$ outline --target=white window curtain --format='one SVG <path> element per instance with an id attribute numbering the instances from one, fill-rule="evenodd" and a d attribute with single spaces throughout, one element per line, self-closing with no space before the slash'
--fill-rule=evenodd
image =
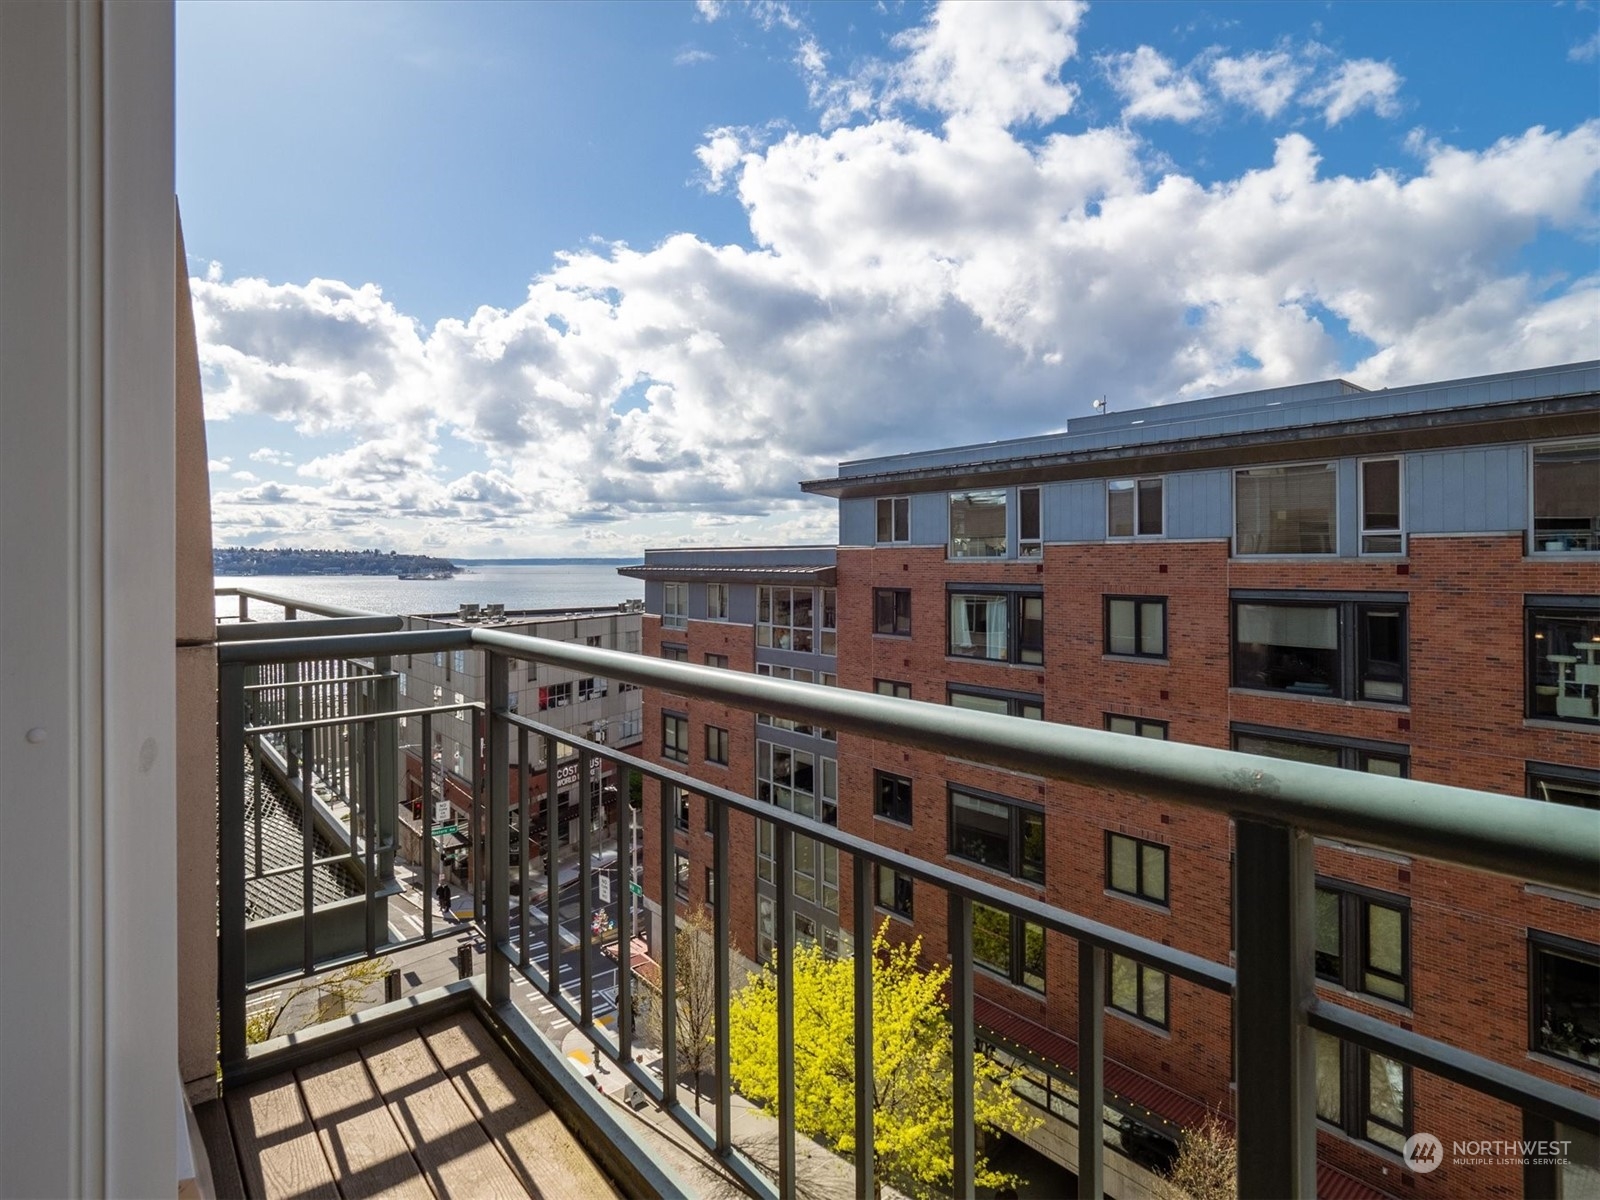
<path id="1" fill-rule="evenodd" d="M 961 595 L 951 596 L 951 644 L 954 649 L 969 653 L 973 646 L 971 622 L 968 615 L 969 598 Z"/>
<path id="2" fill-rule="evenodd" d="M 991 597 L 985 603 L 985 618 L 987 637 L 985 650 L 987 658 L 1004 660 L 1007 656 L 1006 603 L 1005 597 Z"/>

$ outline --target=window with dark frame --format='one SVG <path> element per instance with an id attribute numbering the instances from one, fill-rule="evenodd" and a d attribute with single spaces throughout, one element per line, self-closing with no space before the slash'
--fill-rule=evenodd
<path id="1" fill-rule="evenodd" d="M 1045 940 L 1043 927 L 975 900 L 972 906 L 972 956 L 975 964 L 1017 985 L 1042 993 L 1045 989 Z"/>
<path id="2" fill-rule="evenodd" d="M 1105 633 L 1104 652 L 1109 655 L 1156 658 L 1166 658 L 1166 628 L 1167 602 L 1165 597 L 1145 596 L 1109 596 L 1105 597 L 1104 625 Z"/>
<path id="3" fill-rule="evenodd" d="M 660 657 L 665 660 L 671 661 L 686 662 L 688 658 L 688 646 L 683 644 L 662 643 L 660 649 Z"/>
<path id="4" fill-rule="evenodd" d="M 707 652 L 704 656 L 704 665 L 710 667 L 724 670 L 729 668 L 729 657 L 724 654 L 713 653 Z"/>
<path id="5" fill-rule="evenodd" d="M 877 694 L 896 698 L 911 699 L 911 687 L 909 683 L 880 679 L 876 679 L 874 683 L 874 689 Z"/>
<path id="6" fill-rule="evenodd" d="M 1380 703 L 1407 703 L 1407 605 L 1405 597 L 1344 595 L 1300 599 L 1255 593 L 1233 597 L 1232 687 Z"/>
<path id="7" fill-rule="evenodd" d="M 1600 596 L 1529 596 L 1525 598 L 1526 638 L 1526 716 L 1532 719 L 1600 725 Z"/>
<path id="8" fill-rule="evenodd" d="M 1600 1068 L 1600 946 L 1553 934 L 1529 930 L 1529 997 L 1530 1049 L 1592 1069 Z"/>
<path id="9" fill-rule="evenodd" d="M 1410 1069 L 1396 1061 L 1317 1030 L 1316 1039 L 1317 1117 L 1353 1137 L 1399 1153 L 1403 1148 L 1412 1127 Z"/>
<path id="10" fill-rule="evenodd" d="M 1165 1029 L 1169 1027 L 1168 994 L 1168 977 L 1166 973 L 1128 957 L 1111 954 L 1107 974 L 1107 1006 L 1146 1023 Z"/>
<path id="11" fill-rule="evenodd" d="M 949 850 L 951 855 L 1042 886 L 1045 880 L 1044 814 L 1041 810 L 1008 800 L 950 787 Z"/>
<path id="12" fill-rule="evenodd" d="M 728 743 L 729 731 L 724 728 L 706 725 L 705 758 L 707 762 L 725 766 L 728 762 Z"/>
<path id="13" fill-rule="evenodd" d="M 1395 777 L 1407 777 L 1409 773 L 1409 746 L 1240 724 L 1232 726 L 1232 748 L 1238 752 Z"/>
<path id="14" fill-rule="evenodd" d="M 1158 537 L 1164 534 L 1164 482 L 1162 477 L 1114 480 L 1107 481 L 1107 536 L 1112 539 Z"/>
<path id="15" fill-rule="evenodd" d="M 1527 765 L 1527 796 L 1532 799 L 1590 809 L 1600 809 L 1600 770 L 1578 768 L 1529 761 Z"/>
<path id="16" fill-rule="evenodd" d="M 893 544 L 909 542 L 909 497 L 885 497 L 876 499 L 876 544 Z"/>
<path id="17" fill-rule="evenodd" d="M 911 591 L 904 589 L 874 589 L 874 633 L 880 635 L 910 637 L 911 633 Z"/>
<path id="18" fill-rule="evenodd" d="M 837 588 L 823 588 L 821 592 L 820 617 L 819 652 L 826 655 L 833 655 L 837 653 Z"/>
<path id="19" fill-rule="evenodd" d="M 681 851 L 675 851 L 675 892 L 678 899 L 684 901 L 689 900 L 689 883 L 690 861 L 689 857 Z"/>
<path id="20" fill-rule="evenodd" d="M 1168 846 L 1127 835 L 1106 831 L 1106 877 L 1108 890 L 1165 906 L 1169 904 L 1168 881 Z"/>
<path id="21" fill-rule="evenodd" d="M 877 907 L 907 919 L 912 919 L 914 890 L 912 878 L 902 874 L 880 863 L 876 868 L 877 881 L 875 902 Z"/>
<path id="22" fill-rule="evenodd" d="M 1169 727 L 1166 721 L 1109 713 L 1104 714 L 1105 727 L 1108 731 L 1149 738 L 1155 740 L 1167 740 Z"/>
<path id="23" fill-rule="evenodd" d="M 951 706 L 975 711 L 988 712 L 1034 720 L 1043 720 L 1043 698 L 1040 694 L 1012 692 L 963 686 L 947 685 L 947 703 Z"/>
<path id="24" fill-rule="evenodd" d="M 1042 558 L 1042 527 L 1041 490 L 1037 487 L 1018 488 L 1018 557 L 1023 558 Z"/>
<path id="25" fill-rule="evenodd" d="M 999 591 L 955 589 L 948 590 L 947 652 L 952 656 L 998 662 L 1034 665 L 1043 664 L 1043 593 L 1036 591 Z"/>
<path id="26" fill-rule="evenodd" d="M 1367 459 L 1360 463 L 1361 540 L 1360 551 L 1362 555 L 1398 555 L 1404 553 L 1405 541 L 1402 524 L 1402 466 L 1400 458 Z"/>
<path id="27" fill-rule="evenodd" d="M 882 771 L 874 771 L 874 816 L 910 826 L 913 822 L 912 779 Z"/>
<path id="28" fill-rule="evenodd" d="M 1316 920 L 1315 971 L 1318 978 L 1357 992 L 1409 1006 L 1409 971 L 1410 949 L 1409 902 L 1405 897 L 1386 894 L 1341 881 L 1318 878 L 1315 893 Z"/>
<path id="29" fill-rule="evenodd" d="M 689 722 L 686 715 L 663 713 L 663 745 L 662 754 L 664 758 L 679 762 L 687 762 L 689 757 L 688 740 Z"/>
<path id="30" fill-rule="evenodd" d="M 690 794 L 684 789 L 675 785 L 667 785 L 669 789 L 669 796 L 673 809 L 676 829 L 681 832 L 688 832 L 690 827 Z"/>

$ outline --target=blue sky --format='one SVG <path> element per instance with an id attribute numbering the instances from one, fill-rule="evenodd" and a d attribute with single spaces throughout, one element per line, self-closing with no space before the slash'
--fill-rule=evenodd
<path id="1" fill-rule="evenodd" d="M 1374 388 L 1600 356 L 1595 199 L 1600 160 L 1600 18 L 1591 4 L 736 4 L 179 4 L 178 181 L 201 335 L 218 543 L 383 547 L 472 556 L 630 554 L 647 545 L 833 540 L 834 510 L 794 486 L 848 458 L 1051 431 L 1107 392 L 1119 409 L 1342 374 Z"/>

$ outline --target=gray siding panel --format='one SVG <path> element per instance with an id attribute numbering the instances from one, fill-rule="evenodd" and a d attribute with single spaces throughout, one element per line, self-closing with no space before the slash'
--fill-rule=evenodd
<path id="1" fill-rule="evenodd" d="M 754 625 L 756 617 L 756 585 L 748 584 L 731 584 L 729 595 L 729 623 L 733 624 Z"/>
<path id="2" fill-rule="evenodd" d="M 1526 448 L 1519 444 L 1413 454 L 1406 458 L 1407 525 L 1411 533 L 1464 533 L 1515 530 L 1526 528 L 1527 488 Z"/>
<path id="3" fill-rule="evenodd" d="M 663 593 L 664 581 L 654 580 L 645 580 L 645 611 L 658 616 L 662 614 L 664 605 Z"/>
<path id="4" fill-rule="evenodd" d="M 946 493 L 923 493 L 911 496 L 909 510 L 909 532 L 912 545 L 944 545 L 948 540 L 948 497 Z"/>
<path id="5" fill-rule="evenodd" d="M 1231 537 L 1231 503 L 1232 473 L 1227 470 L 1176 473 L 1166 477 L 1165 488 L 1167 536 L 1171 538 L 1200 538 Z"/>
<path id="6" fill-rule="evenodd" d="M 1067 542 L 1103 540 L 1106 534 L 1105 513 L 1105 486 L 1102 480 L 1078 480 L 1044 485 L 1040 494 L 1044 537 L 1046 541 Z"/>
<path id="7" fill-rule="evenodd" d="M 1336 516 L 1336 541 L 1337 553 L 1342 556 L 1356 556 L 1359 552 L 1360 513 L 1359 509 L 1360 499 L 1359 462 L 1353 459 L 1341 459 L 1336 462 L 1337 487 Z"/>
<path id="8" fill-rule="evenodd" d="M 870 546 L 874 544 L 876 535 L 876 500 L 872 498 L 847 498 L 839 500 L 839 545 L 844 546 Z"/>

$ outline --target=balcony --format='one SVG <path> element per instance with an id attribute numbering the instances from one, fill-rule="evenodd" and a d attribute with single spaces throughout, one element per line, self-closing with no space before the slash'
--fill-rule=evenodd
<path id="1" fill-rule="evenodd" d="M 1075 1112 L 1098 1112 L 1126 1074 L 1103 1056 L 1105 983 L 1111 955 L 1123 957 L 1226 998 L 1231 1010 L 1240 1196 L 1318 1195 L 1315 1030 L 1521 1109 L 1523 1137 L 1550 1137 L 1557 1126 L 1600 1133 L 1600 1100 L 1527 1071 L 1337 1004 L 1315 990 L 1312 838 L 1319 836 L 1592 895 L 1600 875 L 1600 813 L 1427 784 L 762 678 L 473 627 L 397 633 L 398 619 L 346 614 L 218 627 L 222 1100 L 242 1151 L 246 1101 L 294 1070 L 308 1109 L 264 1136 L 312 1145 L 309 1078 L 343 1073 L 353 1090 L 343 1107 L 365 1118 L 386 1103 L 418 1165 L 452 1154 L 408 1108 L 420 1096 L 465 1099 L 461 1071 L 489 1071 L 518 1113 L 549 1110 L 593 1152 L 596 1166 L 625 1194 L 673 1194 L 683 1185 L 658 1169 L 627 1112 L 601 1096 L 513 1002 L 513 987 L 540 1000 L 587 1038 L 590 1051 L 724 1176 L 754 1196 L 798 1195 L 802 1160 L 794 1123 L 793 851 L 797 835 L 834 847 L 848 860 L 856 895 L 867 896 L 878 865 L 941 891 L 951 964 L 954 1194 L 973 1196 L 976 1149 L 971 1053 L 1002 1022 L 974 992 L 973 923 L 975 904 L 1023 918 L 1076 946 L 1080 1001 L 1072 1030 L 1050 1030 L 1073 1074 Z M 530 747 L 543 738 L 547 762 L 571 735 L 508 708 L 511 659 L 562 668 L 1058 779 L 1088 781 L 1230 816 L 1235 823 L 1234 962 L 1217 963 L 863 839 L 598 743 L 579 743 L 577 863 L 592 863 L 599 759 L 708 798 L 713 836 L 716 1032 L 707 1121 L 685 1100 L 670 1002 L 662 1005 L 660 1074 L 642 1065 L 633 1002 L 641 987 L 631 963 L 618 963 L 614 993 L 602 998 L 593 973 L 595 895 L 585 880 L 576 890 L 576 964 L 564 960 L 556 904 L 538 905 L 535 843 L 559 845 L 554 779 L 543 804 L 544 822 L 512 821 L 512 795 L 526 796 Z M 395 891 L 396 760 L 405 737 L 431 744 L 434 720 L 452 719 L 465 707 L 484 754 L 474 770 L 470 877 L 485 949 L 481 974 L 262 1046 L 246 1042 L 250 995 L 351 961 L 409 952 L 450 935 L 428 917 L 419 937 L 396 940 L 381 907 Z M 778 1117 L 770 1153 L 740 1141 L 727 1047 L 730 989 L 728 820 L 735 813 L 770 825 L 777 866 Z M 479 654 L 488 695 L 464 706 L 399 707 L 394 657 L 443 651 Z M 301 855 L 285 867 L 251 859 L 254 784 L 270 771 L 299 818 Z M 246 897 L 268 877 L 298 882 L 298 963 L 264 951 Z M 855 961 L 854 1078 L 872 1076 L 872 973 L 865 954 Z M 348 899 L 317 897 L 313 876 L 336 859 L 359 883 L 358 946 L 336 914 Z M 1077 1144 L 1078 1195 L 1098 1198 L 1107 1190 L 1105 1139 L 1085 1136 Z M 674 877 L 674 808 L 660 805 L 661 828 L 642 831 L 664 881 Z M 662 938 L 654 983 L 670 1001 L 680 985 L 673 938 Z M 338 829 L 314 830 L 319 781 L 337 780 Z M 870 1148 L 845 1165 L 859 1197 L 873 1196 L 878 1182 Z M 424 804 L 422 868 L 413 885 L 430 894 L 437 834 Z M 386 1091 L 386 1061 L 401 1044 L 424 1069 Z M 363 1167 L 330 1149 L 348 1135 L 317 1129 L 326 1162 L 360 1175 Z M 856 1145 L 873 1146 L 873 1109 L 856 1089 Z M 855 905 L 854 945 L 872 944 L 873 906 Z M 1529 1195 L 1554 1190 L 1550 1166 L 1530 1165 L 1524 1183 Z M 617 945 L 633 945 L 631 907 L 618 905 Z M 544 895 L 560 894 L 556 855 L 542 861 Z M 636 816 L 618 805 L 618 845 L 631 842 Z M 500 1046 L 515 1069 L 489 1067 L 491 1046 Z M 423 795 L 431 795 L 433 764 L 423 757 Z M 520 1161 L 514 1140 L 499 1161 Z"/>

